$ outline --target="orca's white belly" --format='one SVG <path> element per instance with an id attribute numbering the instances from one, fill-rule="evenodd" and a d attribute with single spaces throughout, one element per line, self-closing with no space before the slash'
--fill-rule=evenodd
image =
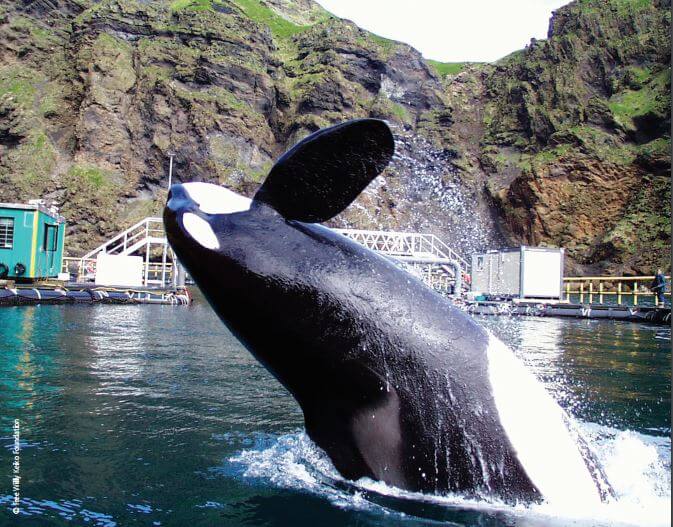
<path id="1" fill-rule="evenodd" d="M 490 383 L 500 420 L 522 466 L 545 500 L 553 505 L 597 505 L 602 503 L 598 488 L 584 460 L 576 438 L 565 423 L 569 418 L 545 388 L 504 343 L 491 334 L 487 353 Z"/>

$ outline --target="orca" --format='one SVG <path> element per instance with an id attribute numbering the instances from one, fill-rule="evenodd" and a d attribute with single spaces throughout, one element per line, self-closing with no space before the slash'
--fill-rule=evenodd
<path id="1" fill-rule="evenodd" d="M 386 258 L 321 225 L 345 209 L 388 164 L 394 152 L 394 138 L 385 121 L 362 118 L 323 129 L 302 140 L 279 159 L 252 200 L 217 185 L 196 182 L 171 186 L 163 216 L 170 245 L 225 325 L 295 398 L 303 412 L 307 435 L 327 454 L 341 475 L 350 480 L 368 478 L 411 491 L 434 493 L 455 492 L 465 496 L 516 502 L 546 501 L 562 505 L 597 504 L 610 497 L 610 488 L 595 457 L 558 404 L 507 347 L 447 299 Z"/>

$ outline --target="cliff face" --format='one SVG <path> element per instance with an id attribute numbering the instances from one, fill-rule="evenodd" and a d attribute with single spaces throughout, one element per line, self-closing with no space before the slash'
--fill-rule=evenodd
<path id="1" fill-rule="evenodd" d="M 310 0 L 183 0 L 150 2 L 139 0 L 53 0 L 46 2 L 22 0 L 0 8 L 0 202 L 43 197 L 57 201 L 69 221 L 69 252 L 76 255 L 145 215 L 158 213 L 164 204 L 168 153 L 175 153 L 175 179 L 214 181 L 251 196 L 278 155 L 307 133 L 348 118 L 372 116 L 388 119 L 396 134 L 398 153 L 390 168 L 333 224 L 434 232 L 464 252 L 511 243 L 565 245 L 577 267 L 650 272 L 649 266 L 665 261 L 670 223 L 668 171 L 670 58 L 666 39 L 670 25 L 665 5 L 638 0 L 584 1 L 559 10 L 551 22 L 550 38 L 493 65 L 472 66 L 459 73 L 445 65 L 429 64 L 411 47 L 378 37 L 330 15 Z"/>
<path id="2" fill-rule="evenodd" d="M 480 161 L 488 177 L 487 189 L 501 209 L 507 235 L 531 244 L 543 243 L 567 247 L 577 268 L 597 272 L 648 272 L 670 260 L 670 2 L 635 0 L 584 0 L 559 9 L 551 20 L 548 39 L 504 59 L 484 73 L 484 132 Z"/>

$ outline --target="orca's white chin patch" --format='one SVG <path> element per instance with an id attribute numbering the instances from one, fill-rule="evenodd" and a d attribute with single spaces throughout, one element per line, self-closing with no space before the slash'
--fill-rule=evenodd
<path id="1" fill-rule="evenodd" d="M 496 407 L 500 420 L 521 464 L 534 485 L 538 488 L 545 500 L 552 504 L 566 506 L 595 506 L 601 503 L 599 491 L 585 463 L 575 436 L 568 428 L 565 413 L 544 387 L 507 346 L 494 336 L 489 335 L 488 360 L 489 378 Z"/>
<path id="2" fill-rule="evenodd" d="M 218 185 L 200 182 L 184 183 L 183 187 L 193 201 L 198 204 L 201 211 L 207 214 L 227 214 L 246 211 L 250 209 L 251 203 L 250 199 Z"/>
<path id="3" fill-rule="evenodd" d="M 183 225 L 188 234 L 197 242 L 204 247 L 211 250 L 218 249 L 220 246 L 219 242 L 209 223 L 194 213 L 185 213 L 182 218 Z"/>

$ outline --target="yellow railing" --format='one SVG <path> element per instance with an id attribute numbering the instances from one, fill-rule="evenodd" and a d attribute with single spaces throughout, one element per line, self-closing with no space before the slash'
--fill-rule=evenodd
<path id="1" fill-rule="evenodd" d="M 649 288 L 655 276 L 621 277 L 598 276 L 596 277 L 564 277 L 564 286 L 565 300 L 570 302 L 570 295 L 579 295 L 579 303 L 595 303 L 604 304 L 606 299 L 616 297 L 616 305 L 629 304 L 623 300 L 631 299 L 631 305 L 638 305 L 638 298 L 654 297 L 654 305 L 658 307 L 659 303 L 656 293 Z M 670 292 L 665 294 L 670 303 Z M 666 280 L 670 284 L 670 276 L 666 276 Z"/>

